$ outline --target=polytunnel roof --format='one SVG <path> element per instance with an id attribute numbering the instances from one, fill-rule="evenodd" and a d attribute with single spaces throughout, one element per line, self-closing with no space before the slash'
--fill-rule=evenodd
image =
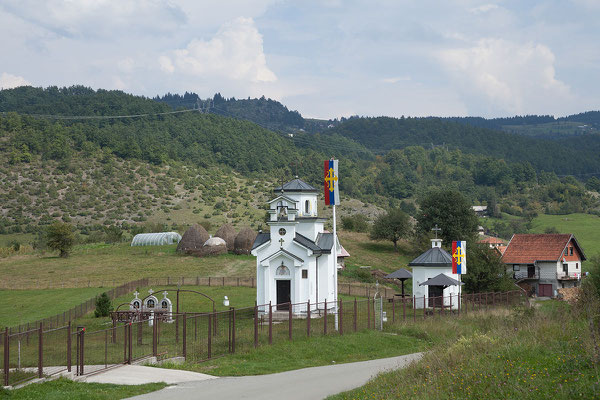
<path id="1" fill-rule="evenodd" d="M 162 245 L 175 244 L 181 240 L 182 236 L 176 232 L 161 232 L 157 233 L 147 233 L 139 234 L 135 235 L 132 241 L 131 246 Z"/>

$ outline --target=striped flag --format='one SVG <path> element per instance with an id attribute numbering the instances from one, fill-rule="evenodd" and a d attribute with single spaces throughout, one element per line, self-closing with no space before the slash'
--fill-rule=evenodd
<path id="1" fill-rule="evenodd" d="M 331 159 L 324 162 L 324 185 L 325 205 L 337 205 L 340 203 L 339 194 L 338 167 L 338 160 Z"/>
<path id="2" fill-rule="evenodd" d="M 466 241 L 452 241 L 452 273 L 461 275 L 462 274 L 466 274 L 467 271 L 466 266 Z"/>

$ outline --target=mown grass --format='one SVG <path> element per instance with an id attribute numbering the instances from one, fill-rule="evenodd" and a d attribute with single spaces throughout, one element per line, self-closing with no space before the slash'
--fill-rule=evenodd
<path id="1" fill-rule="evenodd" d="M 119 385 L 75 382 L 64 378 L 62 378 L 56 380 L 32 384 L 19 389 L 10 390 L 0 389 L 0 399 L 13 399 L 18 400 L 22 399 L 33 400 L 41 399 L 48 400 L 77 400 L 82 399 L 101 400 L 105 399 L 112 400 L 126 398 L 159 390 L 167 386 L 165 383 L 155 383 L 140 385 Z"/>
<path id="2" fill-rule="evenodd" d="M 0 303 L 2 306 L 0 309 L 0 327 L 6 326 L 10 327 L 35 321 L 61 313 L 101 293 L 107 289 L 97 288 L 79 288 L 75 289 L 58 289 L 36 290 L 0 290 Z"/>
<path id="3" fill-rule="evenodd" d="M 578 318 L 567 304 L 553 302 L 538 309 L 516 309 L 511 312 L 463 316 L 456 319 L 428 320 L 414 326 L 389 329 L 401 333 L 408 329 L 431 340 L 434 344 L 431 351 L 420 361 L 408 368 L 382 374 L 362 387 L 330 398 L 339 399 L 545 399 L 599 398 L 600 390 L 598 365 L 592 362 L 592 343 L 584 320 Z"/>
<path id="4" fill-rule="evenodd" d="M 573 233 L 584 250 L 587 257 L 600 254 L 600 217 L 594 215 L 577 213 L 579 214 L 557 215 L 540 215 L 533 220 L 532 233 L 543 233 L 547 227 L 555 227 L 561 233 Z"/>
<path id="5" fill-rule="evenodd" d="M 75 247 L 70 257 L 63 259 L 52 253 L 20 255 L 0 259 L 0 281 L 5 288 L 50 288 L 95 286 L 114 287 L 125 282 L 146 277 L 243 276 L 255 276 L 255 257 L 229 254 L 213 257 L 200 258 L 191 256 L 183 256 L 176 253 L 176 245 L 131 247 L 127 242 L 115 245 L 95 244 Z"/>
<path id="6" fill-rule="evenodd" d="M 302 368 L 368 360 L 402 355 L 417 352 L 426 348 L 426 341 L 406 335 L 392 335 L 376 331 L 364 331 L 340 336 L 320 336 L 295 340 L 291 342 L 282 342 L 215 359 L 202 363 L 163 364 L 159 367 L 166 368 L 181 369 L 221 376 L 236 376 L 269 374 Z"/>

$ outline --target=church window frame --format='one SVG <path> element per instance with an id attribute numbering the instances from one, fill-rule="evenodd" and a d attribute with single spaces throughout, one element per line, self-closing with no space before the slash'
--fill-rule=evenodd
<path id="1" fill-rule="evenodd" d="M 278 232 L 279 234 L 279 235 L 283 236 L 287 233 L 285 229 L 286 228 L 280 228 Z"/>
<path id="2" fill-rule="evenodd" d="M 276 276 L 289 276 L 291 275 L 290 270 L 287 266 L 282 263 L 277 269 L 275 273 Z"/>
<path id="3" fill-rule="evenodd" d="M 305 214 L 310 215 L 311 213 L 312 204 L 311 204 L 310 200 L 306 200 L 305 203 Z"/>
<path id="4" fill-rule="evenodd" d="M 147 308 L 155 308 L 155 301 L 153 299 L 149 299 L 146 304 Z"/>

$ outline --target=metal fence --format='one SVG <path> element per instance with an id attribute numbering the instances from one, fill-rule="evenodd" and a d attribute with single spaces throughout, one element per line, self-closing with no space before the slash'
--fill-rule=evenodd
<path id="1" fill-rule="evenodd" d="M 525 301 L 522 291 L 466 294 L 434 298 L 410 297 L 386 299 L 382 297 L 318 303 L 280 304 L 266 304 L 206 313 L 173 313 L 151 320 L 130 322 L 90 333 L 83 327 L 72 327 L 70 323 L 59 328 L 46 328 L 42 325 L 24 332 L 10 333 L 8 329 L 0 333 L 3 383 L 7 385 L 15 385 L 32 379 L 50 376 L 74 369 L 75 375 L 85 375 L 153 356 L 159 359 L 182 357 L 193 362 L 200 362 L 238 352 L 247 352 L 260 346 L 323 335 L 342 335 L 367 329 L 381 329 L 385 323 L 413 323 L 418 320 L 487 311 L 494 308 L 514 306 Z"/>

